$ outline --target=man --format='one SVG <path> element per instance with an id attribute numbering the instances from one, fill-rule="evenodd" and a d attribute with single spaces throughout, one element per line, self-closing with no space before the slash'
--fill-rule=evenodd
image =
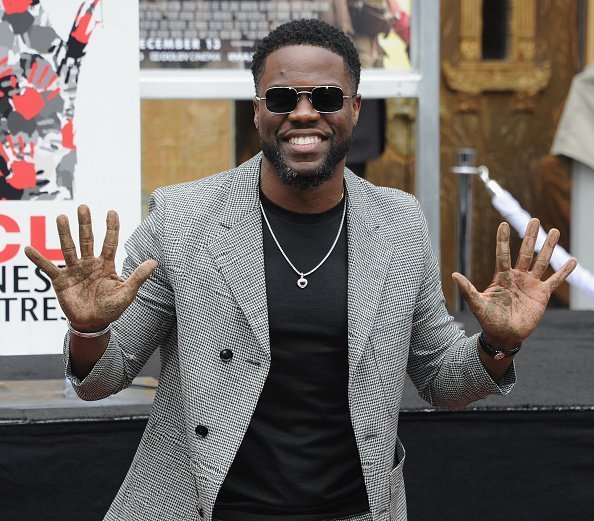
<path id="1" fill-rule="evenodd" d="M 476 336 L 467 338 L 458 330 L 445 310 L 436 261 L 432 255 L 424 219 L 415 198 L 397 190 L 375 187 L 344 169 L 344 159 L 360 109 L 358 56 L 349 39 L 337 29 L 316 20 L 300 20 L 280 26 L 263 41 L 253 58 L 255 120 L 263 152 L 239 167 L 206 179 L 155 191 L 149 215 L 127 243 L 126 282 L 116 276 L 113 263 L 118 237 L 117 214 L 109 211 L 102 255 L 94 257 L 89 208 L 79 207 L 80 259 L 63 216 L 57 221 L 66 267 L 60 270 L 30 247 L 26 254 L 50 276 L 71 328 L 65 342 L 66 368 L 78 394 L 86 400 L 100 399 L 128 386 L 153 351 L 160 347 L 162 369 L 153 410 L 135 458 L 106 520 L 221 520 L 226 521 L 405 520 L 406 508 L 402 471 L 405 452 L 397 437 L 398 414 L 406 371 L 428 402 L 457 409 L 490 393 L 506 393 L 514 382 L 513 355 L 539 321 L 551 293 L 576 265 L 574 259 L 544 283 L 540 281 L 559 234 L 554 230 L 531 267 L 538 222 L 530 223 L 515 269 L 510 266 L 508 225 L 499 227 L 496 272 L 491 285 L 482 295 L 459 273 L 455 277 L 484 331 L 480 347 Z"/>

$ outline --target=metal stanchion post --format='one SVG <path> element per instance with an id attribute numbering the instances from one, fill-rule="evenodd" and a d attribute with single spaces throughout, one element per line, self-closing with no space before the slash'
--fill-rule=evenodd
<path id="1" fill-rule="evenodd" d="M 479 171 L 475 165 L 476 153 L 474 149 L 470 148 L 457 149 L 457 165 L 451 169 L 451 172 L 459 175 L 457 234 L 456 238 L 457 266 L 456 271 L 471 279 L 471 236 L 472 214 L 472 176 L 477 174 Z M 465 305 L 464 300 L 458 292 L 456 292 L 456 309 L 463 312 Z"/>

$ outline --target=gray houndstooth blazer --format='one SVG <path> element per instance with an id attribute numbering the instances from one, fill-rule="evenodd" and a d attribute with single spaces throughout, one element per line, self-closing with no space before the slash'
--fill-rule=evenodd
<path id="1" fill-rule="evenodd" d="M 216 497 L 250 422 L 271 363 L 259 198 L 259 154 L 238 168 L 201 180 L 159 189 L 152 196 L 149 215 L 126 243 L 125 277 L 138 263 L 153 257 L 160 265 L 140 290 L 138 297 L 115 325 L 106 352 L 82 383 L 70 373 L 68 334 L 65 343 L 65 367 L 80 398 L 98 400 L 127 387 L 154 350 L 160 347 L 161 373 L 152 412 L 133 463 L 105 519 L 127 521 L 210 521 Z M 515 380 L 513 367 L 498 386 L 490 379 L 479 360 L 475 337 L 467 338 L 454 324 L 445 310 L 437 263 L 431 252 L 425 221 L 416 199 L 396 189 L 378 188 L 346 171 L 348 246 L 348 321 L 349 405 L 373 520 L 406 520 L 406 504 L 403 480 L 404 450 L 397 436 L 399 410 L 406 371 L 422 397 L 432 404 L 456 409 L 492 393 L 507 393 Z M 222 361 L 218 353 L 228 347 L 235 353 L 230 363 Z"/>

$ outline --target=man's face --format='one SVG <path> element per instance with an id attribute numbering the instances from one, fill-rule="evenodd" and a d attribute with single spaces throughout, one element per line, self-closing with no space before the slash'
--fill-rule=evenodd
<path id="1" fill-rule="evenodd" d="M 357 121 L 360 107 L 360 97 L 346 98 L 342 110 L 331 113 L 320 113 L 314 109 L 306 94 L 301 94 L 294 110 L 288 114 L 274 114 L 267 109 L 264 100 L 254 100 L 254 122 L 259 131 L 261 147 L 264 154 L 263 168 L 272 168 L 284 184 L 305 189 L 317 187 L 344 168 L 344 159 L 350 145 L 353 128 Z M 309 90 L 315 86 L 336 86 L 341 88 L 346 97 L 353 94 L 345 69 L 342 57 L 326 49 L 313 46 L 287 46 L 272 53 L 267 57 L 257 93 L 259 97 L 265 97 L 269 87 L 296 87 L 298 91 Z"/>

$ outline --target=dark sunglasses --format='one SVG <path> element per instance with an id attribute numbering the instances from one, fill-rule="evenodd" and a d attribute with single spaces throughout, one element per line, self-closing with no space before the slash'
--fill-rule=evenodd
<path id="1" fill-rule="evenodd" d="M 357 95 L 346 96 L 341 88 L 336 86 L 316 86 L 314 87 L 272 87 L 266 90 L 265 97 L 254 96 L 259 101 L 265 100 L 266 107 L 271 113 L 278 114 L 287 114 L 295 110 L 301 94 L 307 94 L 310 102 L 315 110 L 320 113 L 332 113 L 340 111 L 343 107 L 344 99 L 350 99 Z M 302 88 L 308 90 L 297 90 Z"/>

